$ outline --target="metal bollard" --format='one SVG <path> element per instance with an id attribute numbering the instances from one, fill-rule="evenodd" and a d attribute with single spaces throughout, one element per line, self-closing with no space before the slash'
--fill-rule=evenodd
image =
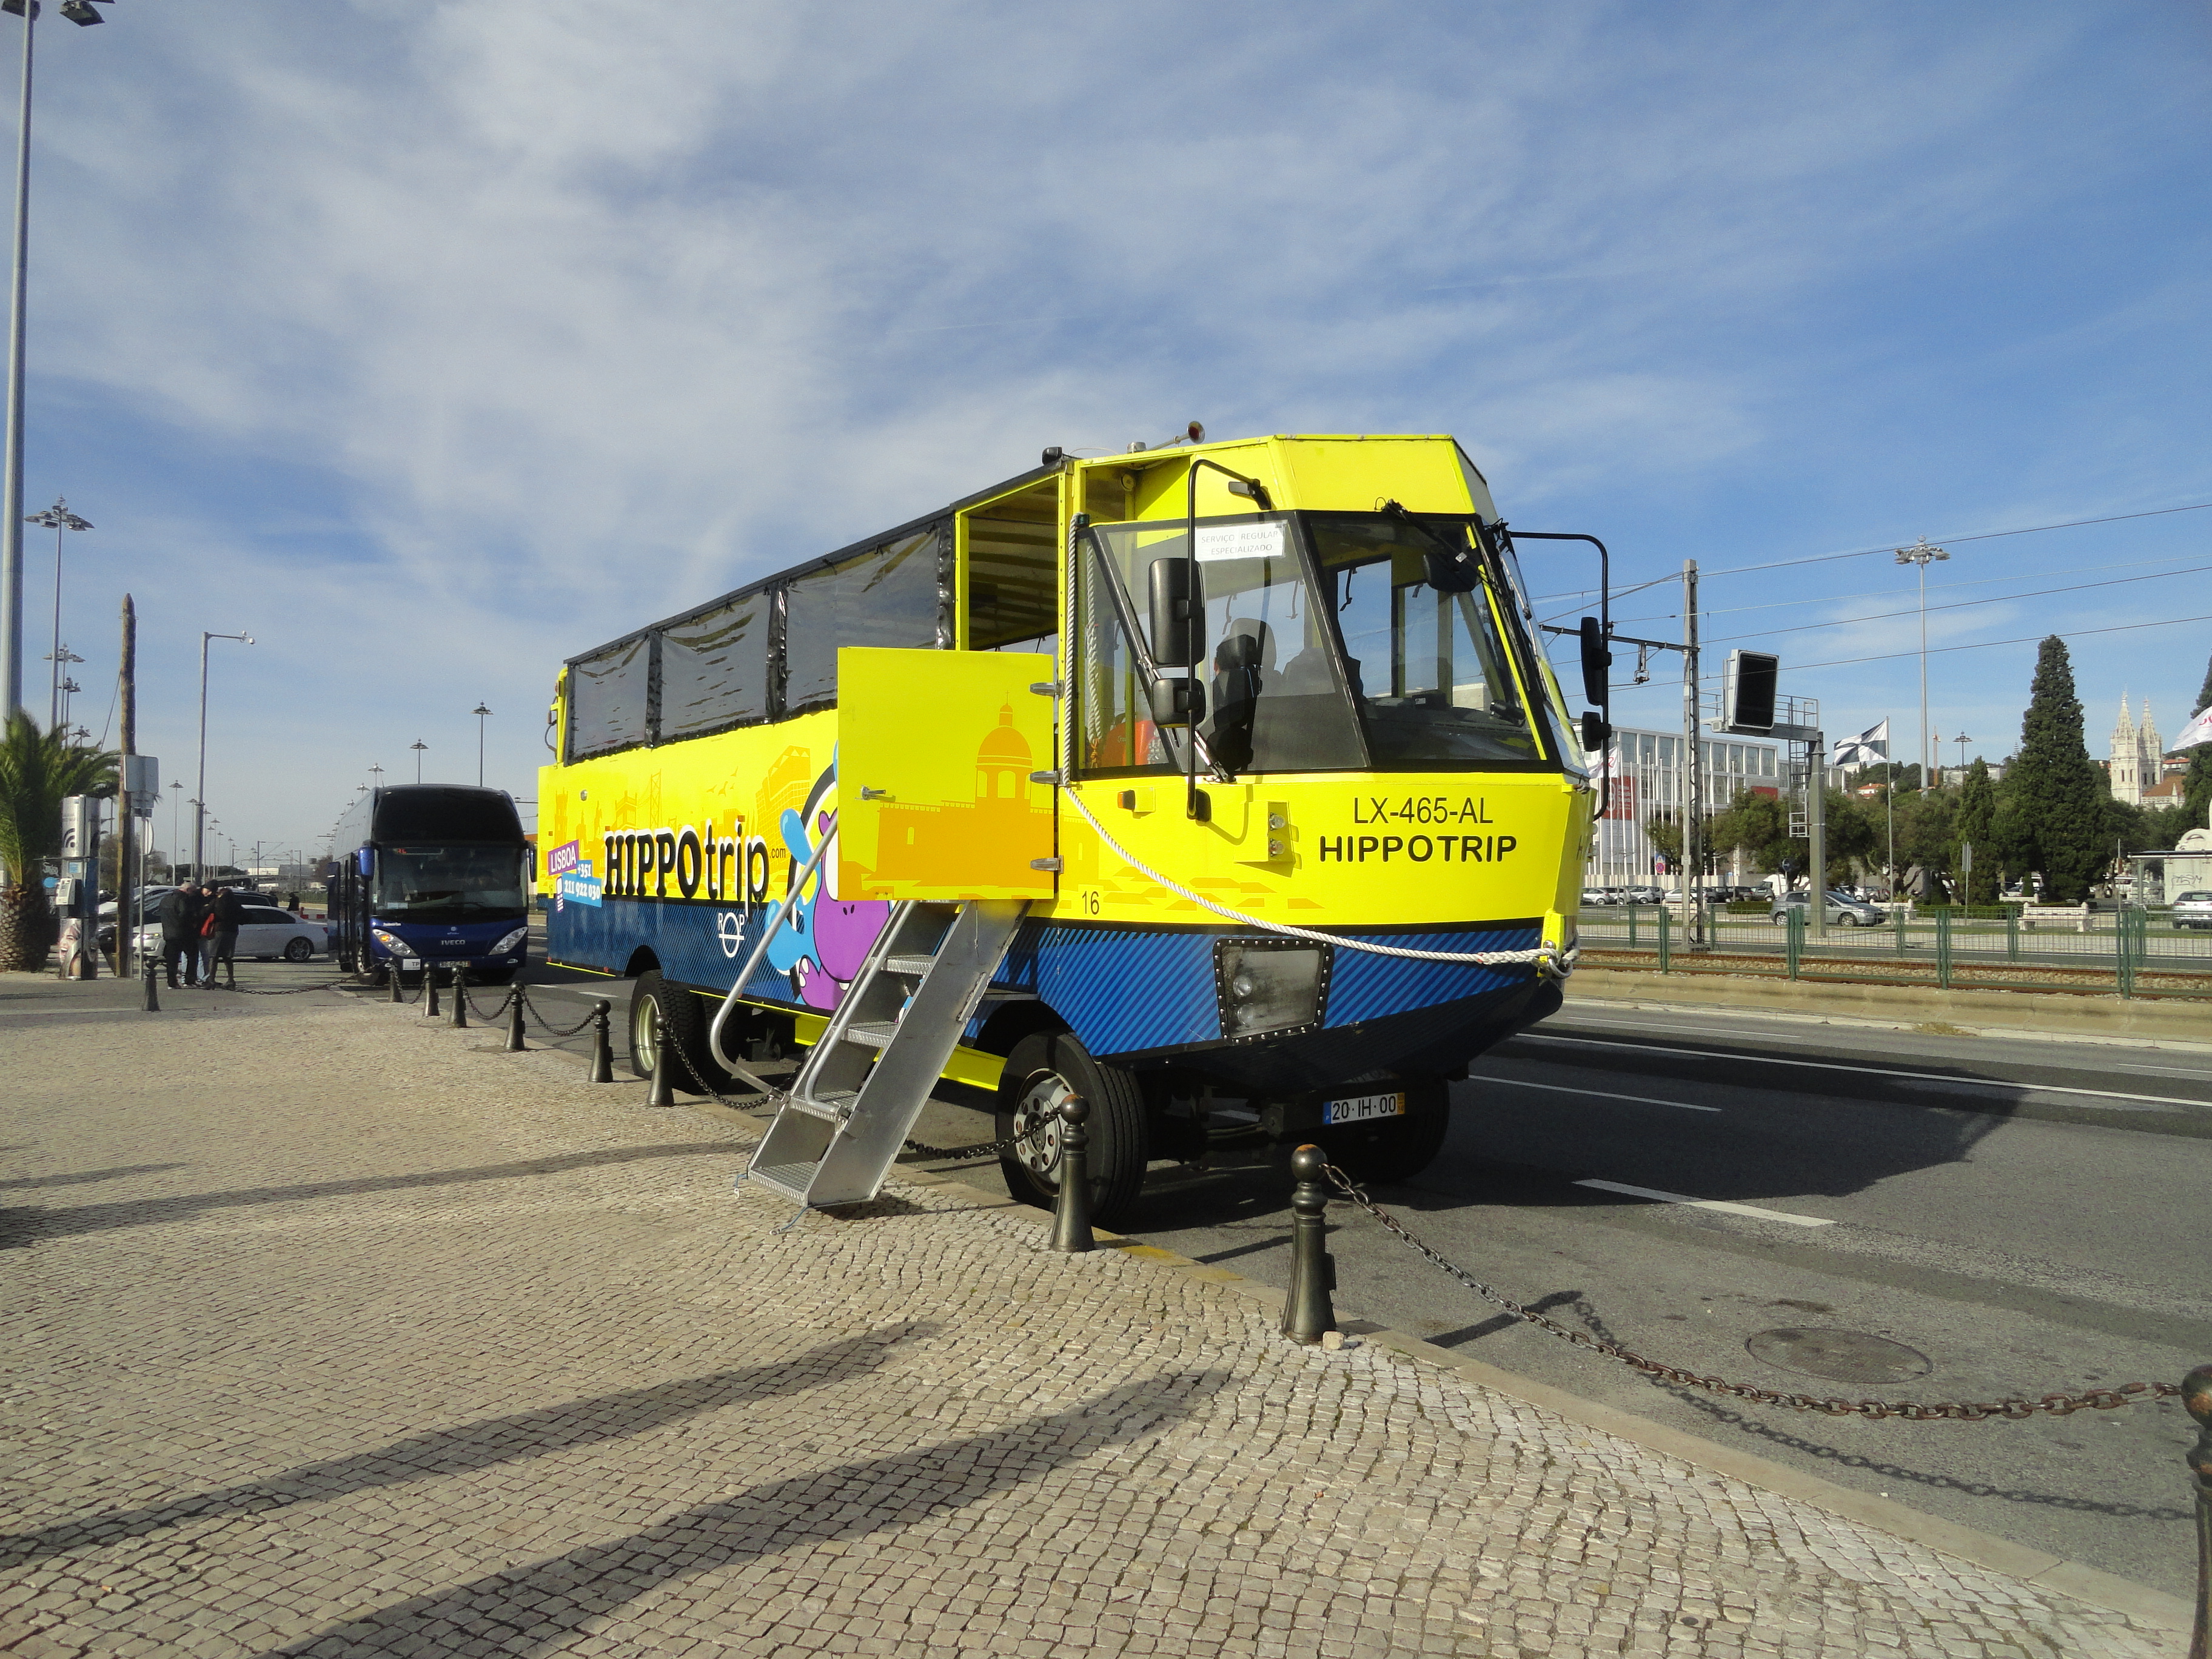
<path id="1" fill-rule="evenodd" d="M 656 1021 L 653 1064 L 647 1106 L 653 1108 L 669 1108 L 676 1105 L 670 1073 L 670 1051 L 673 1037 L 665 1023 Z"/>
<path id="2" fill-rule="evenodd" d="M 465 1029 L 469 1026 L 468 1003 L 465 989 L 465 969 L 457 964 L 453 969 L 452 987 L 453 999 L 450 1023 L 454 1029 Z"/>
<path id="3" fill-rule="evenodd" d="M 522 987 L 518 984 L 512 988 L 509 999 L 507 1030 L 505 1052 L 526 1052 L 525 1032 L 525 1019 Z"/>
<path id="4" fill-rule="evenodd" d="M 390 1002 L 396 1005 L 404 1002 L 402 978 L 398 959 L 394 957 L 390 963 L 387 971 Z"/>
<path id="5" fill-rule="evenodd" d="M 1054 1207 L 1051 1249 L 1059 1253 L 1085 1253 L 1096 1248 L 1091 1218 L 1091 1201 L 1087 1170 L 1087 1103 L 1081 1096 L 1071 1095 L 1057 1109 L 1062 1123 L 1058 1193 Z"/>
<path id="6" fill-rule="evenodd" d="M 2195 1446 L 2185 1459 L 2192 1472 L 2198 1545 L 2198 1578 L 2194 1635 L 2189 1659 L 2212 1659 L 2212 1364 L 2194 1368 L 2183 1381 L 2182 1402 L 2200 1429 Z"/>
<path id="7" fill-rule="evenodd" d="M 1291 1281 L 1280 1326 L 1283 1334 L 1302 1345 L 1318 1346 L 1336 1323 L 1329 1293 L 1334 1285 L 1334 1264 L 1326 1247 L 1326 1192 L 1322 1173 L 1328 1161 L 1322 1148 L 1309 1144 L 1295 1150 L 1291 1164 L 1296 1182 L 1291 1201 L 1293 1255 Z"/>
<path id="8" fill-rule="evenodd" d="M 424 986 L 423 999 L 425 1005 L 424 1016 L 427 1019 L 438 1018 L 441 1012 L 435 969 L 433 965 L 426 962 L 423 968 Z"/>
<path id="9" fill-rule="evenodd" d="M 597 1000 L 594 1004 L 592 1047 L 589 1081 L 598 1084 L 611 1084 L 614 1080 L 611 1060 L 610 1030 L 611 1004 L 605 1000 Z"/>
<path id="10" fill-rule="evenodd" d="M 158 964 L 149 952 L 144 963 L 143 1012 L 161 1012 L 161 1006 L 158 996 L 156 978 Z"/>

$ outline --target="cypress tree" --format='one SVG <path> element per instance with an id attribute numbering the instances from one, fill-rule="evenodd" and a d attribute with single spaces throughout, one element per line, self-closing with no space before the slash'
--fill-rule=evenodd
<path id="1" fill-rule="evenodd" d="M 2015 833 L 2030 850 L 2031 866 L 2043 874 L 2046 902 L 2080 903 L 2112 854 L 2103 837 L 2109 786 L 2090 757 L 2084 741 L 2082 708 L 2075 692 L 2069 653 L 2062 639 L 2053 635 L 2042 641 L 2023 726 L 2023 742 L 2008 781 Z"/>
<path id="2" fill-rule="evenodd" d="M 2192 751 L 2183 781 L 2183 800 L 2187 821 L 2185 828 L 2204 828 L 2212 816 L 2212 743 L 2197 746 Z M 2207 676 L 2192 711 L 2192 719 L 2212 704 L 2212 663 L 2208 663 Z"/>
<path id="3" fill-rule="evenodd" d="M 2002 856 L 1996 837 L 1996 793 L 1985 761 L 1976 758 L 1962 786 L 1954 826 L 1957 844 L 1973 848 L 1974 866 L 1967 879 L 1967 902 L 1986 904 L 1994 901 Z M 1959 868 L 1959 859 L 1954 850 L 1951 867 Z"/>

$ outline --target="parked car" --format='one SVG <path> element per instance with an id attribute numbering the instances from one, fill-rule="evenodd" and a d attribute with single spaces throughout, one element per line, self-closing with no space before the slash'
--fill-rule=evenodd
<path id="1" fill-rule="evenodd" d="M 1595 887 L 1586 887 L 1582 890 L 1580 902 L 1584 908 L 1608 905 L 1613 902 L 1607 896 L 1606 889 Z"/>
<path id="2" fill-rule="evenodd" d="M 306 920 L 297 915 L 253 901 L 250 896 L 242 914 L 235 956 L 249 959 L 281 959 L 303 963 L 328 948 L 328 930 L 325 923 Z M 158 952 L 161 945 L 161 931 L 157 924 L 149 926 L 140 933 L 140 951 Z"/>
<path id="3" fill-rule="evenodd" d="M 1640 906 L 1657 905 L 1665 902 L 1666 895 L 1662 890 L 1654 885 L 1632 885 L 1624 890 L 1624 903 Z"/>
<path id="4" fill-rule="evenodd" d="M 1842 926 L 1877 926 L 1886 919 L 1882 907 L 1832 889 L 1826 896 L 1823 915 L 1827 923 Z M 1795 891 L 1773 902 L 1770 917 L 1776 925 L 1784 924 L 1790 908 L 1808 909 L 1810 895 Z"/>
<path id="5" fill-rule="evenodd" d="M 2172 908 L 2172 921 L 2175 927 L 2212 928 L 2212 890 L 2194 890 L 2177 895 Z"/>

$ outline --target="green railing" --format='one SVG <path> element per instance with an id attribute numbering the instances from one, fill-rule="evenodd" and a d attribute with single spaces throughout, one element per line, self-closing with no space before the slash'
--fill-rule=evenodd
<path id="1" fill-rule="evenodd" d="M 2212 933 L 2176 929 L 2165 914 L 2133 910 L 2094 913 L 2087 932 L 2023 926 L 2016 909 L 1995 916 L 1964 916 L 1944 908 L 1912 918 L 1901 908 L 1877 926 L 1827 924 L 1824 937 L 1812 937 L 1805 907 L 1788 906 L 1781 915 L 1708 911 L 1699 929 L 1686 927 L 1678 907 L 1588 908 L 1578 918 L 1578 934 L 1589 964 L 1654 967 L 1662 973 L 1708 972 L 1930 986 L 1941 988 L 2067 991 L 2148 998 L 2212 998 Z"/>

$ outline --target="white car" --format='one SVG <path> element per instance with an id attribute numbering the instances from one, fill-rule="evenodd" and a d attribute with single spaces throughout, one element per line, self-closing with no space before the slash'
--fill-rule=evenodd
<path id="1" fill-rule="evenodd" d="M 264 903 L 247 902 L 242 914 L 235 951 L 239 958 L 264 959 L 281 958 L 291 962 L 305 962 L 328 947 L 328 930 L 325 925 Z M 158 953 L 161 948 L 161 930 L 156 923 L 142 930 L 139 944 L 140 951 Z"/>
<path id="2" fill-rule="evenodd" d="M 2212 928 L 2212 890 L 2194 890 L 2177 895 L 2172 908 L 2172 924 L 2177 928 Z"/>

